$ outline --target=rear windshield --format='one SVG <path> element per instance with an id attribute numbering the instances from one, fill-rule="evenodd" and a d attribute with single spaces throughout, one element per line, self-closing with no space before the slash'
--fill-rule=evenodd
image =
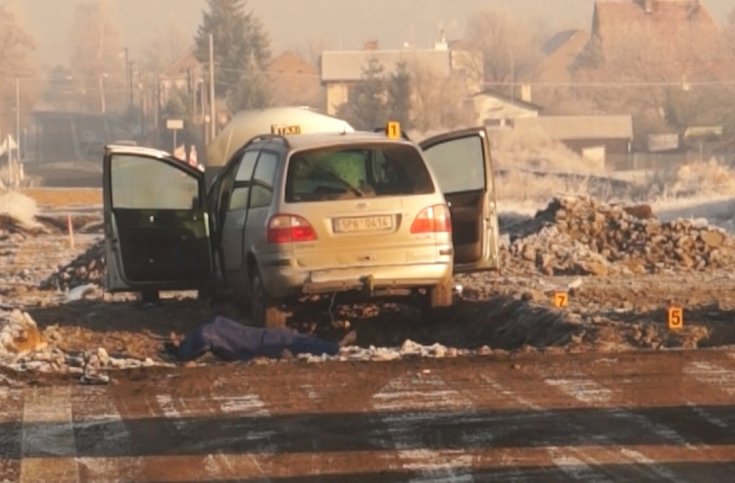
<path id="1" fill-rule="evenodd" d="M 435 191 L 430 175 L 417 149 L 407 145 L 395 144 L 323 148 L 295 153 L 290 159 L 286 184 L 286 202 L 297 202 L 325 201 L 339 199 L 356 199 L 433 193 Z"/>

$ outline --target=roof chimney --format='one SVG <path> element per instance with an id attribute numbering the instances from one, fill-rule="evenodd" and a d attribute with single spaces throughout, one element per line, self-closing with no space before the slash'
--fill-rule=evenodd
<path id="1" fill-rule="evenodd" d="M 363 49 L 367 51 L 374 51 L 378 50 L 379 44 L 377 39 L 372 39 L 374 40 L 368 40 L 364 42 L 364 44 Z"/>
<path id="2" fill-rule="evenodd" d="M 523 83 L 525 84 L 521 84 L 520 95 L 522 101 L 530 103 L 532 102 L 532 88 L 531 84 L 527 83 Z"/>
<path id="3" fill-rule="evenodd" d="M 446 37 L 444 29 L 440 29 L 440 39 L 435 44 L 435 50 L 440 50 L 445 51 L 449 49 L 449 46 Z"/>
<path id="4" fill-rule="evenodd" d="M 654 7 L 653 6 L 653 0 L 644 0 L 644 10 L 646 14 L 652 14 L 653 12 Z"/>

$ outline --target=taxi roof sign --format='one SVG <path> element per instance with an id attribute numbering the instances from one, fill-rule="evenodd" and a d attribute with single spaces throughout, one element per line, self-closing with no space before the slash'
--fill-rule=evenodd
<path id="1" fill-rule="evenodd" d="M 289 125 L 277 124 L 273 124 L 271 127 L 271 133 L 277 135 L 285 136 L 286 135 L 296 135 L 301 134 L 302 130 L 300 125 L 296 124 Z"/>

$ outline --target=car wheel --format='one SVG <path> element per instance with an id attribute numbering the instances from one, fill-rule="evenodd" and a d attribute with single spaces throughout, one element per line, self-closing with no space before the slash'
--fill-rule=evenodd
<path id="1" fill-rule="evenodd" d="M 251 308 L 251 313 L 255 324 L 271 328 L 285 328 L 288 314 L 276 302 L 272 300 L 265 288 L 259 271 L 255 268 L 251 284 L 251 298 L 250 302 Z"/>
<path id="2" fill-rule="evenodd" d="M 451 283 L 445 282 L 429 288 L 427 295 L 429 307 L 433 309 L 451 307 L 453 304 L 453 289 Z"/>
<path id="3" fill-rule="evenodd" d="M 142 291 L 140 295 L 140 300 L 143 305 L 156 305 L 160 303 L 160 295 L 159 291 L 155 290 Z"/>
<path id="4" fill-rule="evenodd" d="M 436 322 L 448 315 L 453 304 L 453 291 L 451 283 L 445 282 L 428 288 L 422 307 L 422 314 L 424 321 L 432 322 Z"/>

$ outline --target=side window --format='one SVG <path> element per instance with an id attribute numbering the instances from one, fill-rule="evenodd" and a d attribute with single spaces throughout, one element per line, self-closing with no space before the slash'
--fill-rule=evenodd
<path id="1" fill-rule="evenodd" d="M 244 153 L 235 176 L 234 188 L 229 203 L 228 210 L 243 210 L 247 208 L 248 198 L 250 191 L 250 183 L 258 155 L 258 151 L 251 150 Z"/>
<path id="2" fill-rule="evenodd" d="M 424 155 L 431 167 L 443 192 L 448 193 L 453 193 L 466 191 L 481 190 L 485 188 L 485 171 L 484 148 L 482 139 L 477 136 L 471 136 L 440 143 L 424 150 Z"/>
<path id="3" fill-rule="evenodd" d="M 250 190 L 250 186 L 236 186 L 231 196 L 228 211 L 238 210 L 242 210 L 247 208 L 248 197 Z"/>
<path id="4" fill-rule="evenodd" d="M 235 179 L 236 182 L 248 182 L 251 180 L 256 162 L 258 157 L 258 151 L 251 150 L 244 153 L 237 172 Z"/>
<path id="5" fill-rule="evenodd" d="M 155 209 L 188 210 L 201 207 L 199 196 L 199 183 L 196 177 L 177 167 L 157 159 L 139 156 L 121 155 L 114 155 L 111 160 L 112 198 L 113 208 L 132 209 Z"/>
<path id="6" fill-rule="evenodd" d="M 273 188 L 278 162 L 278 155 L 275 153 L 263 151 L 260 156 L 253 176 L 252 187 L 252 192 L 250 204 L 250 208 L 269 207 L 273 198 Z"/>

